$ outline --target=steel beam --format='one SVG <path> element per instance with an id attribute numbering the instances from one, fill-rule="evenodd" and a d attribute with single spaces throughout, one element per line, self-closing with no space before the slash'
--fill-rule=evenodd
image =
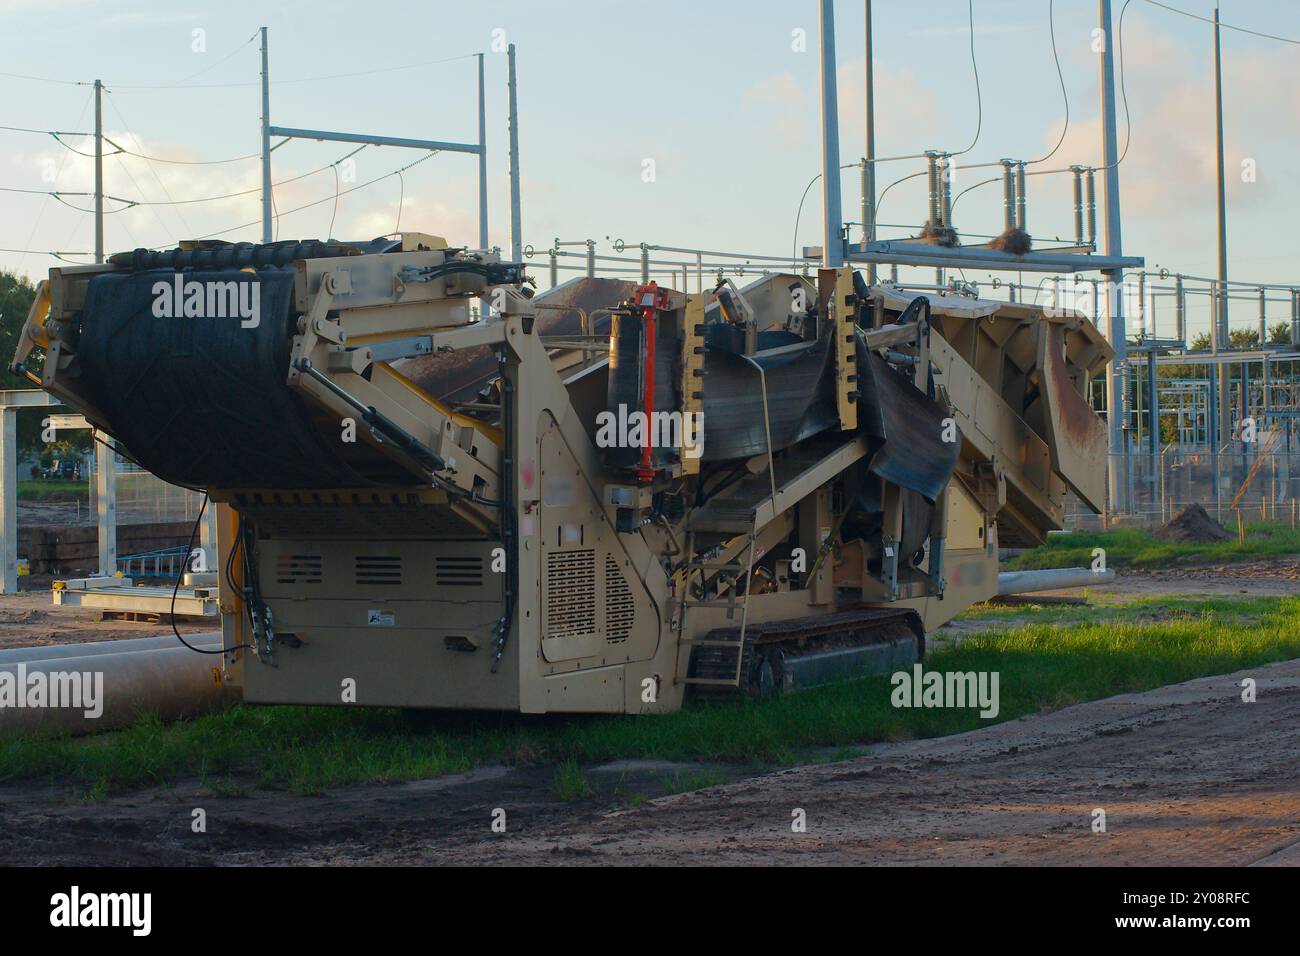
<path id="1" fill-rule="evenodd" d="M 908 240 L 885 240 L 865 245 L 858 243 L 849 245 L 847 257 L 850 262 L 875 263 L 889 263 L 905 265 L 1053 273 L 1068 273 L 1112 270 L 1144 267 L 1145 258 L 1072 253 L 1032 252 L 1022 256 L 981 247 L 945 247 Z"/>
<path id="2" fill-rule="evenodd" d="M 821 108 L 822 132 L 823 254 L 823 267 L 836 268 L 843 265 L 843 225 L 841 201 L 839 135 L 833 0 L 820 0 Z"/>
<path id="3" fill-rule="evenodd" d="M 1117 292 L 1123 281 L 1123 265 L 1105 269 L 1107 295 L 1108 339 L 1114 351 L 1107 378 L 1107 420 L 1110 443 L 1109 478 L 1112 511 L 1128 510 L 1127 480 L 1120 470 L 1118 454 L 1123 452 L 1127 470 L 1127 395 L 1124 379 L 1126 375 L 1126 331 L 1122 297 Z M 1107 257 L 1122 257 L 1122 245 L 1114 80 L 1114 41 L 1110 0 L 1099 0 L 1100 31 L 1104 46 L 1100 64 L 1101 115 L 1102 119 L 1103 184 L 1106 205 L 1104 251 Z"/>
<path id="4" fill-rule="evenodd" d="M 319 130 L 270 126 L 269 135 L 346 143 L 401 147 L 478 154 L 480 150 L 479 145 L 439 141 Z"/>

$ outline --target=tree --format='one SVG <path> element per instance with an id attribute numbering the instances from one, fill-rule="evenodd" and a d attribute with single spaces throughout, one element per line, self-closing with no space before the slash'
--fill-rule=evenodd
<path id="1" fill-rule="evenodd" d="M 36 296 L 36 288 L 26 277 L 0 270 L 0 388 L 10 390 L 34 388 L 33 384 L 25 378 L 10 373 L 8 369 L 23 327 Z M 45 410 L 27 410 L 19 412 L 17 422 L 18 442 L 21 452 L 28 453 L 46 446 L 42 438 L 42 419 L 56 408 Z M 80 451 L 92 447 L 89 431 L 63 433 L 62 441 L 68 441 Z M 39 375 L 44 356 L 38 348 L 28 360 L 28 365 Z"/>
<path id="2" fill-rule="evenodd" d="M 1229 347 L 1240 349 L 1254 349 L 1258 348 L 1259 342 L 1259 335 L 1257 330 L 1253 329 L 1237 329 L 1229 331 Z"/>
<path id="3" fill-rule="evenodd" d="M 0 387 L 7 389 L 21 389 L 34 387 L 29 381 L 11 374 L 8 368 L 23 325 L 35 299 L 36 290 L 28 278 L 5 271 L 0 271 L 0 363 L 4 370 L 0 373 Z"/>

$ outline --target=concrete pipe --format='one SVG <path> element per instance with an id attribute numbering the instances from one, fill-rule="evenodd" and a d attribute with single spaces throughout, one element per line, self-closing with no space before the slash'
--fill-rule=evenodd
<path id="1" fill-rule="evenodd" d="M 0 737 L 65 733 L 80 735 L 121 728 L 137 722 L 142 714 L 157 713 L 165 721 L 219 710 L 238 700 L 238 691 L 218 679 L 223 658 L 218 655 L 199 654 L 179 646 L 105 654 L 41 659 L 0 664 Z"/>
<path id="2" fill-rule="evenodd" d="M 997 595 L 1001 596 L 1053 590 L 1093 586 L 1113 581 L 1116 576 L 1114 570 L 1093 571 L 1086 568 L 1055 569 L 1000 572 L 998 576 L 998 586 Z"/>
<path id="3" fill-rule="evenodd" d="M 0 650 L 0 666 L 21 661 L 28 662 L 60 658 L 91 656 L 170 648 L 184 648 L 170 631 L 165 636 L 77 643 L 31 646 Z M 201 632 L 182 635 L 192 645 L 208 650 L 221 644 L 221 632 Z"/>

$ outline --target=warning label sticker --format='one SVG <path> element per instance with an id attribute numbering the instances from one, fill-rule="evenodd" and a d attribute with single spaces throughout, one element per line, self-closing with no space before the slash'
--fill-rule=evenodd
<path id="1" fill-rule="evenodd" d="M 367 626 L 395 626 L 395 614 L 392 610 L 376 609 L 369 609 L 367 616 Z"/>

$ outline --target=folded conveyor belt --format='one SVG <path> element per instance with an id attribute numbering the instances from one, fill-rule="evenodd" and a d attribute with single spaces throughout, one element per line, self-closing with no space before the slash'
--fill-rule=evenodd
<path id="1" fill-rule="evenodd" d="M 324 429 L 286 382 L 295 317 L 292 313 L 294 276 L 292 270 L 271 267 L 252 272 L 235 269 L 185 272 L 185 281 L 255 284 L 257 316 L 255 324 L 235 318 L 155 316 L 155 283 L 173 281 L 172 270 L 106 273 L 92 277 L 78 321 L 76 351 L 80 362 L 82 394 L 105 420 L 93 422 L 118 440 L 136 461 L 168 482 L 192 487 L 290 489 L 369 486 L 384 483 L 382 473 L 360 471 L 348 460 L 337 422 Z"/>

